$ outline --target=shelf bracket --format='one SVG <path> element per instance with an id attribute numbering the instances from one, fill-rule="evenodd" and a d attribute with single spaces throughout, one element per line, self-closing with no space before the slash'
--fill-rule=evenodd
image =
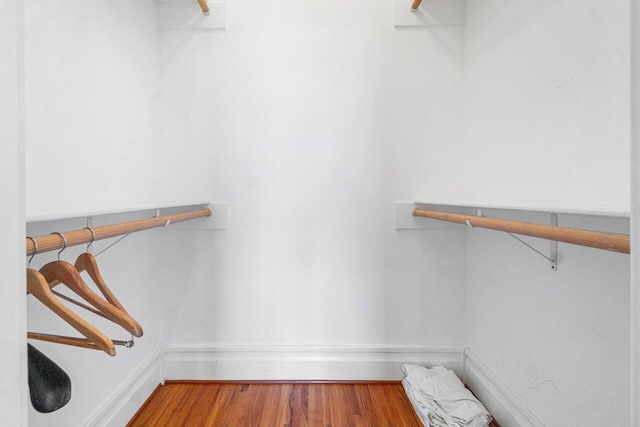
<path id="1" fill-rule="evenodd" d="M 505 233 L 512 237 L 519 242 L 524 245 L 531 250 L 544 258 L 550 262 L 551 268 L 553 271 L 557 271 L 557 241 L 553 240 L 550 241 L 550 252 L 548 256 L 525 241 L 516 235 L 512 233 L 504 231 Z M 550 219 L 550 225 L 557 226 L 557 214 L 552 213 Z M 477 216 L 483 217 L 481 208 L 477 208 Z M 466 224 L 473 227 L 468 220 Z"/>
<path id="2" fill-rule="evenodd" d="M 505 232 L 515 239 L 530 249 L 544 258 L 550 262 L 551 269 L 554 271 L 557 271 L 557 241 L 553 240 L 550 241 L 550 251 L 549 256 L 546 255 L 526 242 L 522 239 L 515 235 L 509 232 Z M 551 213 L 550 225 L 557 226 L 557 214 Z"/>

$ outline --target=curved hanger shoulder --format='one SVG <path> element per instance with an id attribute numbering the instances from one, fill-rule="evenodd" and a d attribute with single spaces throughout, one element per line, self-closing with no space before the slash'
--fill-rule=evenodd
<path id="1" fill-rule="evenodd" d="M 27 269 L 27 293 L 32 295 L 91 341 L 100 349 L 104 351 L 111 356 L 115 356 L 116 352 L 113 342 L 101 332 L 70 310 L 57 299 L 52 293 L 46 278 L 39 271 L 32 269 Z"/>
<path id="2" fill-rule="evenodd" d="M 63 261 L 54 261 L 47 264 L 40 269 L 40 273 L 44 276 L 47 282 L 53 284 L 57 282 L 63 283 L 70 289 L 105 315 L 107 318 L 121 326 L 130 333 L 137 337 L 142 336 L 142 330 L 139 324 L 121 309 L 109 303 L 100 297 L 87 286 L 74 266 L 67 262 Z"/>
<path id="3" fill-rule="evenodd" d="M 122 310 L 123 312 L 127 313 L 125 309 L 106 284 L 100 273 L 96 259 L 91 253 L 84 253 L 79 255 L 75 263 L 75 267 L 78 272 L 86 271 L 105 297 L 108 302 Z"/>
<path id="4" fill-rule="evenodd" d="M 139 333 L 139 335 L 133 334 L 134 336 L 139 337 L 143 335 L 143 331 L 142 328 L 136 320 L 132 318 L 110 289 L 104 280 L 99 270 L 97 261 L 93 255 L 89 253 L 82 253 L 77 259 L 75 263 L 75 267 L 78 272 L 86 271 L 109 303 L 118 308 L 128 317 L 130 322 Z"/>

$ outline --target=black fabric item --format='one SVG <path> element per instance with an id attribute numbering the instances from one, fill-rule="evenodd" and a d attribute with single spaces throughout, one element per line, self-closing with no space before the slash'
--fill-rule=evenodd
<path id="1" fill-rule="evenodd" d="M 30 393 L 32 405 L 38 412 L 47 413 L 55 411 L 66 405 L 69 401 L 71 397 L 71 381 L 68 375 L 60 367 L 30 344 L 28 344 L 28 374 Z"/>

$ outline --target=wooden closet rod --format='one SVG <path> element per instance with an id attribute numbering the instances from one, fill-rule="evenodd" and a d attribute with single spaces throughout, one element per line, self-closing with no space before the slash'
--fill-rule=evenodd
<path id="1" fill-rule="evenodd" d="M 412 214 L 416 216 L 463 224 L 500 231 L 523 235 L 590 247 L 630 254 L 630 240 L 629 235 L 571 228 L 522 222 L 500 219 L 419 209 L 415 209 Z"/>
<path id="2" fill-rule="evenodd" d="M 414 11 L 418 9 L 420 7 L 422 0 L 413 0 L 411 7 L 412 10 Z"/>
<path id="3" fill-rule="evenodd" d="M 202 10 L 203 14 L 208 15 L 210 11 L 208 4 L 206 0 L 197 0 Z"/>
<path id="4" fill-rule="evenodd" d="M 95 239 L 90 229 L 75 230 L 62 233 L 66 241 L 66 247 L 88 243 L 94 240 L 100 240 L 115 237 L 162 226 L 208 216 L 212 213 L 209 208 L 199 210 L 138 220 L 116 224 L 94 227 L 92 229 L 95 234 Z M 50 234 L 41 236 L 35 237 L 37 244 L 37 254 L 64 248 L 64 240 L 59 234 Z M 26 238 L 26 256 L 34 254 L 35 246 L 33 241 L 29 238 Z"/>

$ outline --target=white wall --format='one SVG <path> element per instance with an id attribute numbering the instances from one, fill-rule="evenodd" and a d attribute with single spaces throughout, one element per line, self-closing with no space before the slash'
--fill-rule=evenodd
<path id="1" fill-rule="evenodd" d="M 467 200 L 535 207 L 566 207 L 575 209 L 629 212 L 629 206 L 629 36 L 628 1 L 604 2 L 597 0 L 540 1 L 468 0 L 467 5 L 467 21 L 465 32 L 465 141 L 466 166 L 465 195 Z"/>
<path id="2" fill-rule="evenodd" d="M 28 217 L 45 214 L 107 210 L 148 204 L 157 200 L 155 189 L 157 157 L 156 107 L 159 96 L 157 51 L 156 10 L 154 1 L 36 1 L 27 2 L 25 31 L 26 81 L 26 204 Z"/>
<path id="3" fill-rule="evenodd" d="M 228 2 L 227 31 L 166 31 L 159 34 L 160 85 L 154 77 L 158 70 L 153 2 L 94 1 L 90 2 L 28 2 L 26 13 L 27 212 L 31 214 L 123 207 L 163 198 L 226 201 L 230 207 L 230 230 L 149 232 L 128 239 L 99 258 L 105 276 L 146 331 L 133 350 L 121 350 L 116 358 L 43 344 L 45 351 L 73 375 L 75 391 L 71 405 L 49 417 L 30 411 L 32 425 L 77 425 L 87 420 L 152 355 L 159 338 L 170 346 L 299 346 L 312 345 L 370 347 L 471 345 L 472 352 L 546 425 L 625 425 L 626 419 L 612 411 L 628 411 L 628 337 L 628 259 L 621 255 L 561 245 L 559 271 L 552 274 L 546 262 L 505 236 L 477 230 L 395 231 L 393 203 L 428 194 L 433 199 L 459 199 L 619 211 L 628 210 L 628 92 L 626 4 L 469 0 L 466 28 L 394 29 L 391 6 L 387 1 L 317 2 L 300 7 L 293 0 Z M 627 225 L 617 219 L 566 217 L 560 219 L 568 225 L 621 230 Z M 40 306 L 30 303 L 29 328 L 55 327 Z M 74 221 L 30 225 L 29 234 L 81 226 Z M 584 372 L 592 366 L 613 366 L 607 377 Z M 608 408 L 594 418 L 580 419 L 581 409 Z M 10 185 L 1 194 L 18 200 Z M 63 255 L 72 261 L 80 248 Z M 36 257 L 36 267 L 52 257 Z M 50 158 L 59 166 L 53 175 Z M 601 395 L 612 397 L 605 407 Z"/>
<path id="4" fill-rule="evenodd" d="M 549 262 L 504 233 L 475 229 L 467 232 L 466 247 L 466 270 L 467 343 L 473 355 L 485 364 L 505 387 L 546 426 L 585 425 L 627 425 L 629 409 L 629 259 L 627 255 L 559 243 L 559 262 L 557 271 L 552 271 Z M 628 221 L 623 219 L 614 220 L 594 217 L 561 216 L 558 225 L 628 233 Z M 543 215 L 524 215 L 498 211 L 485 214 L 534 222 L 545 222 Z M 539 250 L 548 253 L 549 243 L 538 239 L 529 239 Z"/>
<path id="5" fill-rule="evenodd" d="M 157 14 L 155 1 L 95 1 L 66 2 L 30 1 L 25 4 L 26 156 L 27 216 L 52 215 L 62 212 L 76 213 L 141 205 L 157 200 L 157 143 L 158 63 Z M 155 360 L 160 336 L 160 301 L 156 286 L 160 272 L 156 240 L 159 232 L 149 231 L 131 236 L 98 258 L 103 276 L 131 315 L 143 326 L 144 334 L 131 350 L 118 347 L 115 359 L 101 352 L 37 342 L 32 343 L 62 367 L 71 376 L 73 397 L 67 406 L 51 414 L 41 414 L 30 408 L 29 425 L 83 425 L 87 422 L 102 422 L 99 416 L 109 409 L 109 405 L 129 405 L 123 412 L 130 416 L 140 406 L 157 383 L 141 387 L 140 394 L 129 396 L 123 388 L 135 381 L 139 369 Z M 47 333 L 80 335 L 38 302 L 28 297 L 28 330 Z M 27 232 L 34 236 L 52 232 L 78 229 L 86 226 L 86 219 L 30 223 Z M 131 336 L 118 327 L 74 308 L 84 317 L 113 339 L 128 340 Z M 125 215 L 94 217 L 94 225 L 124 221 L 131 218 Z M 31 266 L 37 268 L 55 257 L 55 252 L 36 256 Z M 72 263 L 84 247 L 75 247 L 64 252 L 61 258 Z M 106 247 L 110 241 L 95 242 L 96 250 Z M 125 395 L 130 404 L 113 398 Z M 144 212 L 151 217 L 155 212 Z"/>
<path id="6" fill-rule="evenodd" d="M 32 425 L 83 425 L 97 413 L 105 409 L 103 405 L 112 403 L 111 398 L 117 395 L 123 385 L 131 381 L 137 370 L 151 358 L 155 357 L 160 337 L 160 299 L 153 284 L 157 281 L 156 273 L 160 270 L 158 254 L 153 250 L 162 234 L 152 230 L 132 235 L 97 258 L 100 270 L 108 285 L 130 314 L 143 327 L 144 335 L 140 338 L 135 338 L 135 346 L 130 349 L 116 347 L 116 356 L 112 357 L 102 352 L 35 341 L 30 343 L 43 352 L 66 371 L 72 382 L 72 398 L 66 406 L 52 414 L 41 414 L 30 408 L 29 420 Z M 81 335 L 34 298 L 28 297 L 28 327 L 30 331 L 73 336 Z M 112 339 L 128 340 L 132 337 L 123 329 L 112 323 L 76 307 L 71 306 L 74 311 Z M 85 227 L 83 219 L 30 224 L 27 231 L 30 235 L 41 235 L 54 230 L 71 230 Z M 73 263 L 77 256 L 85 250 L 84 246 L 66 249 L 62 254 L 62 259 Z M 31 266 L 37 268 L 56 258 L 56 252 L 36 256 Z M 126 216 L 96 218 L 95 226 L 134 219 Z M 94 254 L 106 247 L 111 241 L 94 242 Z M 147 396 L 134 395 L 135 409 L 143 403 Z M 87 283 L 93 287 L 90 277 L 83 274 Z M 60 285 L 60 292 L 74 295 Z"/>
<path id="7" fill-rule="evenodd" d="M 631 292 L 630 296 L 632 309 L 631 338 L 631 394 L 632 426 L 640 425 L 640 292 L 640 252 L 638 244 L 640 240 L 640 125 L 640 4 L 632 1 L 631 14 L 631 144 L 631 178 L 632 188 L 631 238 L 632 246 L 631 263 L 632 267 L 631 276 Z"/>
<path id="8" fill-rule="evenodd" d="M 116 356 L 112 357 L 102 352 L 30 340 L 31 344 L 40 350 L 67 372 L 72 382 L 72 397 L 69 403 L 58 411 L 48 414 L 40 414 L 30 407 L 29 422 L 34 425 L 83 425 L 90 420 L 94 421 L 94 415 L 105 409 L 104 405 L 113 403 L 112 398 L 118 396 L 121 387 L 131 381 L 140 367 L 156 356 L 160 337 L 160 299 L 154 284 L 158 279 L 161 262 L 155 249 L 163 234 L 155 230 L 133 234 L 97 258 L 101 273 L 110 288 L 129 313 L 143 327 L 144 335 L 140 338 L 134 338 L 135 344 L 131 349 L 116 347 Z M 34 298 L 28 297 L 28 331 L 73 336 L 82 336 Z M 70 306 L 72 310 L 112 339 L 129 340 L 132 336 L 117 325 L 74 306 Z M 28 224 L 27 234 L 34 236 L 46 234 L 53 231 L 75 230 L 86 226 L 85 218 L 71 220 L 51 221 Z M 94 226 L 117 223 L 153 215 L 152 211 L 143 214 L 115 215 L 94 218 Z M 73 263 L 79 254 L 87 249 L 84 245 L 66 249 L 60 256 L 64 260 Z M 30 267 L 37 268 L 57 258 L 55 251 L 35 256 Z M 93 253 L 98 253 L 116 239 L 110 239 L 93 243 Z M 134 395 L 135 410 L 145 401 L 146 395 Z M 90 278 L 83 273 L 84 280 L 99 293 Z M 69 295 L 75 295 L 60 284 L 58 290 Z M 158 384 L 156 380 L 151 390 Z"/>
<path id="9" fill-rule="evenodd" d="M 162 108 L 160 141 L 161 185 L 165 191 L 230 203 L 229 231 L 186 234 L 164 243 L 163 251 L 172 253 L 183 267 L 174 269 L 165 275 L 166 310 L 163 320 L 163 338 L 169 346 L 191 345 L 298 346 L 308 345 L 397 346 L 455 346 L 463 344 L 462 234 L 394 231 L 394 202 L 412 200 L 419 187 L 443 194 L 462 191 L 457 182 L 443 183 L 441 177 L 455 174 L 462 137 L 462 27 L 394 30 L 392 7 L 387 1 L 328 1 L 300 4 L 292 0 L 227 3 L 227 31 L 163 31 L 161 36 Z"/>
<path id="10" fill-rule="evenodd" d="M 622 212 L 629 210 L 629 55 L 629 2 L 565 1 L 468 1 L 465 54 L 465 152 L 467 156 L 465 196 L 470 200 L 531 206 Z M 629 425 L 629 258 L 624 255 L 560 244 L 558 272 L 551 271 L 548 262 L 506 235 L 482 230 L 467 231 L 465 272 L 467 341 L 472 352 L 517 400 L 544 425 Z M 623 219 L 560 215 L 560 225 L 628 233 L 628 222 Z M 547 222 L 548 216 L 495 212 L 515 219 Z M 534 242 L 542 251 L 548 251 L 548 242 Z"/>
<path id="11" fill-rule="evenodd" d="M 0 5 L 0 51 L 2 55 L 0 67 L 0 159 L 0 233 L 2 240 L 0 247 L 0 268 L 4 274 L 0 287 L 0 299 L 5 303 L 0 313 L 0 322 L 3 326 L 3 344 L 0 350 L 0 397 L 0 410 L 4 424 L 22 426 L 27 424 L 28 387 L 27 378 L 25 324 L 26 326 L 24 263 L 24 200 L 23 196 L 24 180 L 24 161 L 22 125 L 23 121 L 22 100 L 23 82 L 20 73 L 22 66 L 20 34 L 22 30 L 22 2 L 14 0 L 1 0 Z"/>

